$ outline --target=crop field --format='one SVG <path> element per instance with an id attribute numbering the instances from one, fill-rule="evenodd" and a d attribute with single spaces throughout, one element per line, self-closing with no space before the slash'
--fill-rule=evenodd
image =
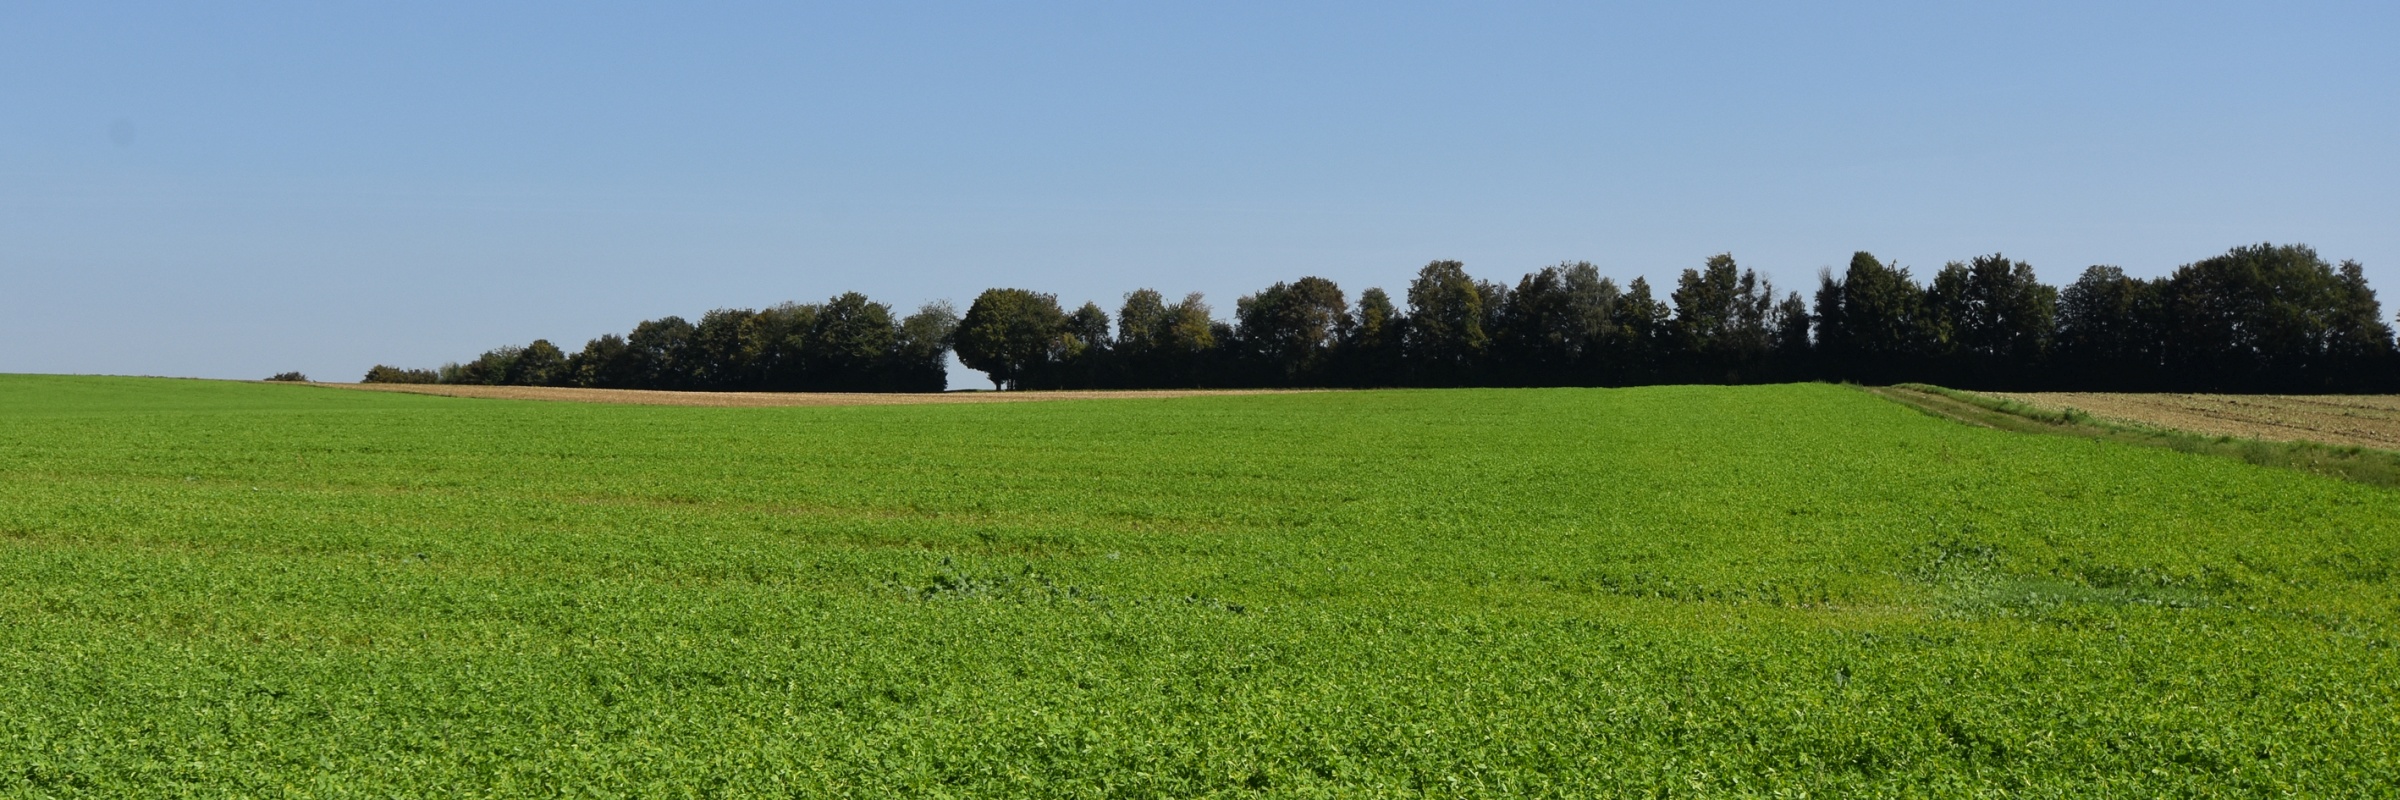
<path id="1" fill-rule="evenodd" d="M 0 375 L 0 796 L 650 796 L 1161 797 L 1228 796 L 2360 796 L 2400 794 L 2400 492 L 2228 459 L 1962 425 L 1837 385 L 1355 392 L 852 407 L 703 408 L 467 399 L 227 382 Z"/>
<path id="2" fill-rule="evenodd" d="M 2326 444 L 2400 450 L 2400 395 L 2249 395 L 2142 393 L 2037 392 L 1986 394 L 2052 410 L 2072 409 L 2113 421 L 2218 436 L 2276 441 L 2312 441 Z"/>

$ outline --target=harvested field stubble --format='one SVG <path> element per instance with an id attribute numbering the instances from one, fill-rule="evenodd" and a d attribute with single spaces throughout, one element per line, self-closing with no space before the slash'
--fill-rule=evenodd
<path id="1" fill-rule="evenodd" d="M 2026 393 L 1987 392 L 1983 394 L 2053 410 L 2075 410 L 2109 421 L 2211 435 L 2272 441 L 2310 441 L 2328 444 L 2400 450 L 2400 395 L 2256 395 L 2052 392 Z"/>

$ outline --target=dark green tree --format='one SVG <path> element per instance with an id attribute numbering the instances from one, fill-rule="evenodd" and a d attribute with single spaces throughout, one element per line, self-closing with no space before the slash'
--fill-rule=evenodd
<path id="1" fill-rule="evenodd" d="M 678 316 L 669 316 L 660 319 L 640 322 L 626 338 L 625 358 L 629 360 L 628 373 L 635 377 L 635 385 L 629 388 L 680 390 L 692 388 L 693 372 L 687 352 L 695 327 Z"/>
<path id="2" fill-rule="evenodd" d="M 1816 341 L 1819 369 L 1829 377 L 1878 384 L 1931 377 L 1920 374 L 1926 350 L 1927 328 L 1923 313 L 1924 293 L 1905 268 L 1887 266 L 1866 251 L 1855 252 L 1841 280 L 1823 279 L 1817 297 Z"/>
<path id="3" fill-rule="evenodd" d="M 947 301 L 935 301 L 924 305 L 900 322 L 893 372 L 896 388 L 901 391 L 941 391 L 947 388 L 947 359 L 961 318 Z"/>
<path id="4" fill-rule="evenodd" d="M 589 340 L 582 350 L 569 357 L 567 365 L 570 385 L 589 388 L 637 388 L 639 377 L 635 372 L 635 366 L 623 337 L 611 333 Z"/>
<path id="5" fill-rule="evenodd" d="M 1945 265 L 1928 288 L 1926 308 L 1935 356 L 1945 361 L 1943 376 L 1954 385 L 2013 386 L 2030 381 L 2046 359 L 2054 330 L 2057 290 L 2040 283 L 2030 265 L 1995 254 Z"/>
<path id="6" fill-rule="evenodd" d="M 1151 289 L 1141 289 L 1127 294 L 1118 316 L 1116 349 L 1131 354 L 1145 353 L 1154 348 L 1165 338 L 1167 325 L 1167 308 L 1160 293 Z"/>
<path id="7" fill-rule="evenodd" d="M 437 383 L 440 377 L 434 370 L 422 369 L 406 369 L 378 364 L 370 369 L 362 379 L 361 383 L 428 384 Z"/>
<path id="8" fill-rule="evenodd" d="M 1237 300 L 1236 323 L 1239 338 L 1252 365 L 1251 380 L 1271 385 L 1320 385 L 1351 322 L 1348 303 L 1342 291 L 1330 280 L 1311 276 L 1289 283 L 1278 283 L 1258 293 Z"/>
<path id="9" fill-rule="evenodd" d="M 446 364 L 440 371 L 440 383 L 472 385 L 501 385 L 505 383 L 515 362 L 523 351 L 521 347 L 510 345 L 487 351 L 474 360 L 463 364 Z"/>
<path id="10" fill-rule="evenodd" d="M 812 387 L 809 371 L 810 336 L 817 326 L 817 317 L 824 309 L 817 305 L 786 302 L 757 312 L 744 321 L 739 333 L 741 358 L 758 389 L 769 391 L 802 391 Z"/>
<path id="11" fill-rule="evenodd" d="M 1151 356 L 1159 362 L 1163 385 L 1182 388 L 1209 386 L 1216 377 L 1212 372 L 1220 345 L 1231 337 L 1213 318 L 1212 311 L 1200 292 L 1192 292 L 1176 303 L 1166 307 L 1159 339 Z"/>
<path id="12" fill-rule="evenodd" d="M 1441 259 L 1424 266 L 1408 289 L 1409 315 L 1407 350 L 1423 381 L 1438 385 L 1457 385 L 1471 381 L 1491 342 L 1485 326 L 1487 291 L 1467 275 L 1460 261 Z"/>
<path id="13" fill-rule="evenodd" d="M 566 367 L 567 355 L 546 339 L 538 339 L 522 349 L 510 363 L 503 377 L 503 384 L 523 386 L 554 386 L 567 384 L 569 376 Z"/>
<path id="14" fill-rule="evenodd" d="M 1159 349 L 1168 336 L 1168 308 L 1159 291 L 1145 288 L 1127 294 L 1116 320 L 1116 339 L 1112 348 L 1112 379 L 1115 385 L 1141 387 L 1162 385 L 1165 379 Z"/>
<path id="15" fill-rule="evenodd" d="M 967 367 L 986 372 L 1000 389 L 1019 388 L 1018 380 L 1051 364 L 1057 356 L 1066 326 L 1066 315 L 1057 304 L 1055 296 L 1018 289 L 988 289 L 976 298 L 956 331 L 956 349 L 961 360 Z"/>
<path id="16" fill-rule="evenodd" d="M 1360 293 L 1345 342 L 1339 351 L 1341 366 L 1336 369 L 1343 383 L 1354 386 L 1373 387 L 1403 385 L 1406 381 L 1404 355 L 1406 319 L 1383 289 L 1374 286 Z"/>
<path id="17" fill-rule="evenodd" d="M 2178 268 L 2166 287 L 2169 322 L 2167 358 L 2171 381 L 2184 388 L 2217 391 L 2322 391 L 2366 389 L 2379 383 L 2381 376 L 2356 373 L 2361 358 L 2380 360 L 2373 353 L 2390 351 L 2390 334 L 2361 275 L 2347 278 L 2307 246 L 2260 244 L 2241 248 Z"/>
<path id="18" fill-rule="evenodd" d="M 1806 302 L 1797 291 L 1789 293 L 1775 308 L 1771 316 L 1773 327 L 1775 373 L 1781 379 L 1796 379 L 1814 374 L 1813 345 L 1810 334 L 1812 319 Z"/>
<path id="19" fill-rule="evenodd" d="M 1627 286 L 1624 293 L 1612 310 L 1611 325 L 1616 337 L 1612 345 L 1601 350 L 1602 382 L 1609 385 L 1623 385 L 1655 380 L 1662 372 L 1671 340 L 1670 311 L 1665 303 L 1656 299 L 1646 278 L 1636 276 Z"/>
<path id="20" fill-rule="evenodd" d="M 898 339 L 898 330 L 887 305 L 874 302 L 856 291 L 833 297 L 815 315 L 808 335 L 809 349 L 803 356 L 808 383 L 817 391 L 880 391 L 889 388 L 884 371 L 889 364 Z"/>
<path id="21" fill-rule="evenodd" d="M 1597 378 L 1597 349 L 1609 346 L 1612 330 L 1611 315 L 1621 292 L 1612 281 L 1599 276 L 1596 267 L 1585 261 L 1548 267 L 1527 275 L 1506 295 L 1500 320 L 1493 330 L 1494 359 L 1512 383 L 1528 384 L 1586 383 Z"/>
<path id="22" fill-rule="evenodd" d="M 1109 315 L 1095 303 L 1086 302 L 1068 317 L 1067 333 L 1074 338 L 1077 347 L 1106 352 L 1111 343 L 1111 321 Z"/>
<path id="23" fill-rule="evenodd" d="M 1773 348 L 1771 317 L 1774 303 L 1771 286 L 1750 270 L 1740 269 L 1728 252 L 1710 257 L 1701 270 L 1685 269 L 1671 298 L 1675 308 L 1673 327 L 1676 348 L 1688 376 L 1695 380 L 1736 382 L 1759 377 L 1757 371 Z"/>
<path id="24" fill-rule="evenodd" d="M 1844 284 L 1829 267 L 1818 270 L 1819 286 L 1813 297 L 1814 302 L 1811 317 L 1814 329 L 1813 346 L 1817 371 L 1820 377 L 1840 379 L 1845 377 L 1849 367 L 1844 361 L 1850 351 L 1850 343 L 1843 337 L 1848 333 L 1842 299 Z"/>
<path id="25" fill-rule="evenodd" d="M 2054 344 L 2053 377 L 2065 386 L 2114 390 L 2139 390 L 2159 388 L 2163 363 L 2164 283 L 2131 278 L 2116 266 L 2095 265 L 2086 269 L 2078 279 L 2061 291 Z"/>
<path id="26" fill-rule="evenodd" d="M 685 349 L 685 363 L 681 365 L 688 376 L 688 388 L 709 391 L 736 391 L 757 389 L 760 377 L 746 351 L 743 335 L 745 328 L 758 313 L 748 309 L 716 309 L 706 313 L 692 331 Z"/>
<path id="27" fill-rule="evenodd" d="M 1058 360 L 1041 379 L 1044 384 L 1060 388 L 1090 389 L 1114 385 L 1116 378 L 1113 372 L 1115 362 L 1109 315 L 1097 303 L 1085 302 L 1067 317 Z"/>
<path id="28" fill-rule="evenodd" d="M 2345 259 L 2337 266 L 2332 306 L 2328 315 L 2328 369 L 2336 378 L 2325 383 L 2329 387 L 2356 390 L 2384 392 L 2400 389 L 2400 348 L 2395 348 L 2394 329 L 2382 321 L 2380 305 L 2373 291 L 2367 284 L 2361 263 Z"/>

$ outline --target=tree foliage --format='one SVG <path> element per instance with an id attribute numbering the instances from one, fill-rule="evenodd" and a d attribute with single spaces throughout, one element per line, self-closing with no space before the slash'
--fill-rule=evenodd
<path id="1" fill-rule="evenodd" d="M 1020 388 L 1023 378 L 1041 371 L 1062 354 L 1066 330 L 1066 316 L 1053 296 L 1020 289 L 988 289 L 975 300 L 956 331 L 956 347 L 962 364 L 989 374 L 998 389 Z"/>
<path id="2" fill-rule="evenodd" d="M 1411 323 L 1407 329 L 1406 349 L 1422 381 L 1435 385 L 1450 385 L 1471 382 L 1471 376 L 1483 357 L 1490 340 L 1484 325 L 1486 291 L 1468 276 L 1461 261 L 1445 260 L 1431 262 L 1422 268 L 1408 290 Z"/>
<path id="3" fill-rule="evenodd" d="M 544 340 L 490 350 L 473 361 L 430 371 L 377 366 L 366 380 L 704 390 L 831 391 L 933 391 L 943 389 L 949 352 L 1005 389 L 1290 386 L 1624 385 L 1663 382 L 1752 382 L 1817 379 L 1884 383 L 1917 380 L 1974 388 L 2327 392 L 2400 390 L 2400 362 L 2392 328 L 2357 262 L 2329 263 L 2307 246 L 2259 244 L 2184 265 L 2162 278 L 2134 278 L 2115 266 L 2092 266 L 2062 290 L 2042 283 L 2030 264 L 1995 253 L 1945 265 L 1921 285 L 1905 267 L 1856 251 L 1842 271 L 1822 270 L 1812 297 L 1784 292 L 1724 252 L 1681 274 L 1664 300 L 1638 275 L 1621 286 L 1587 262 L 1566 262 L 1536 270 L 1511 283 L 1476 280 L 1459 261 L 1433 261 L 1420 268 L 1407 288 L 1405 309 L 1380 287 L 1361 291 L 1354 304 L 1334 281 L 1314 276 L 1276 283 L 1236 301 L 1230 321 L 1219 321 L 1198 292 L 1174 301 L 1147 287 L 1127 294 L 1114 319 L 1095 302 L 1065 313 L 1054 296 L 1023 289 L 987 289 L 962 316 L 942 302 L 895 320 L 892 307 L 849 292 L 820 303 L 710 311 L 696 325 L 671 315 L 593 339 L 571 356 Z"/>
<path id="4" fill-rule="evenodd" d="M 1237 332 L 1252 370 L 1259 382 L 1275 385 L 1322 385 L 1335 352 L 1347 337 L 1352 321 L 1343 291 L 1330 280 L 1311 276 L 1289 283 L 1279 283 L 1237 301 Z"/>

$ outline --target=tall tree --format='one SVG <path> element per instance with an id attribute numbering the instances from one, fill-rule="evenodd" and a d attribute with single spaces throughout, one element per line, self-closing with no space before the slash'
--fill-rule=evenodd
<path id="1" fill-rule="evenodd" d="M 961 360 L 967 367 L 986 372 L 1000 389 L 1021 388 L 1017 381 L 1049 365 L 1056 357 L 1066 325 L 1066 315 L 1058 305 L 1055 296 L 1021 289 L 988 289 L 977 297 L 956 331 L 956 349 Z"/>
<path id="2" fill-rule="evenodd" d="M 1167 308 L 1160 293 L 1155 290 L 1145 288 L 1127 294 L 1118 316 L 1117 335 L 1117 349 L 1129 353 L 1144 353 L 1157 346 L 1166 336 L 1167 320 Z"/>
<path id="3" fill-rule="evenodd" d="M 546 386 L 563 385 L 567 380 L 566 363 L 567 357 L 560 349 L 546 339 L 537 339 L 520 351 L 508 367 L 503 382 L 510 385 L 529 386 Z"/>
<path id="4" fill-rule="evenodd" d="M 831 298 L 816 315 L 809 333 L 810 348 L 805 357 L 810 383 L 820 391 L 879 391 L 889 388 L 884 373 L 897 341 L 898 332 L 888 306 L 871 300 L 856 291 Z"/>
<path id="5" fill-rule="evenodd" d="M 2307 246 L 2262 244 L 2231 249 L 2228 253 L 2180 267 L 2167 282 L 2169 325 L 2167 361 L 2179 386 L 2226 391 L 2320 391 L 2367 388 L 2376 382 L 2351 372 L 2355 354 L 2342 351 L 2364 346 L 2368 352 L 2389 350 L 2389 329 L 2383 326 L 2362 275 L 2348 279 Z"/>
<path id="6" fill-rule="evenodd" d="M 1939 272 L 1928 290 L 1927 303 L 1936 354 L 1947 360 L 1948 377 L 1953 383 L 1993 386 L 2021 384 L 2032 376 L 2047 356 L 2054 327 L 2057 290 L 2039 282 L 2029 264 L 1994 254 L 1963 263 L 1952 262 Z"/>
<path id="7" fill-rule="evenodd" d="M 1596 268 L 1587 261 L 1551 266 L 1525 276 L 1505 297 L 1500 322 L 1493 331 L 1494 359 L 1514 383 L 1539 384 L 1583 383 L 1591 379 L 1594 368 L 1593 348 L 1605 346 L 1611 332 L 1610 316 L 1620 292 L 1613 282 L 1599 276 Z"/>
<path id="8" fill-rule="evenodd" d="M 589 388 L 638 388 L 639 377 L 634 374 L 634 365 L 624 338 L 611 333 L 589 340 L 583 349 L 569 358 L 568 367 L 571 385 Z"/>
<path id="9" fill-rule="evenodd" d="M 1756 378 L 1755 370 L 1772 350 L 1773 339 L 1770 322 L 1774 300 L 1771 287 L 1751 270 L 1740 269 L 1728 252 L 1710 257 L 1701 270 L 1685 269 L 1671 298 L 1675 307 L 1673 326 L 1677 347 L 1696 379 L 1712 381 L 1737 381 Z"/>
<path id="10" fill-rule="evenodd" d="M 1619 332 L 1613 346 L 1604 349 L 1601 354 L 1603 384 L 1624 385 L 1655 379 L 1662 369 L 1670 333 L 1670 312 L 1665 303 L 1656 299 L 1646 278 L 1638 276 L 1631 281 L 1611 314 L 1612 330 Z"/>
<path id="11" fill-rule="evenodd" d="M 1086 302 L 1068 317 L 1068 332 L 1080 346 L 1101 351 L 1107 350 L 1111 344 L 1111 318 L 1097 303 Z"/>
<path id="12" fill-rule="evenodd" d="M 2400 348 L 2395 348 L 2394 329 L 2382 321 L 2380 305 L 2372 289 L 2368 287 L 2361 264 L 2354 260 L 2344 260 L 2337 266 L 2330 312 L 2328 316 L 2328 369 L 2341 378 L 2327 384 L 2340 388 L 2373 391 L 2400 391 Z"/>
<path id="13" fill-rule="evenodd" d="M 1290 283 L 1278 283 L 1258 293 L 1238 299 L 1236 315 L 1238 336 L 1255 368 L 1251 373 L 1254 380 L 1277 385 L 1298 385 L 1319 383 L 1350 324 L 1349 307 L 1343 292 L 1330 280 L 1312 276 Z"/>
<path id="14" fill-rule="evenodd" d="M 1816 374 L 1820 377 L 1838 379 L 1848 377 L 1849 365 L 1846 360 L 1851 350 L 1842 299 L 1844 288 L 1843 282 L 1829 267 L 1818 270 L 1819 286 L 1813 296 L 1814 356 Z"/>
<path id="15" fill-rule="evenodd" d="M 1776 306 L 1771 316 L 1773 321 L 1774 357 L 1780 378 L 1793 379 L 1814 374 L 1813 345 L 1810 332 L 1812 320 L 1807 303 L 1795 290 Z"/>
<path id="16" fill-rule="evenodd" d="M 1112 380 L 1115 386 L 1145 387 L 1161 385 L 1164 379 L 1157 351 L 1167 336 L 1167 307 L 1160 292 L 1145 288 L 1127 294 L 1116 320 L 1116 339 L 1112 348 Z"/>
<path id="17" fill-rule="evenodd" d="M 772 391 L 797 391 L 811 388 L 807 372 L 811 335 L 822 306 L 785 302 L 758 312 L 745 320 L 740 330 L 740 357 L 747 366 L 757 388 Z"/>
<path id="18" fill-rule="evenodd" d="M 640 322 L 626 338 L 625 358 L 631 362 L 629 372 L 634 378 L 635 388 L 671 390 L 691 389 L 692 377 L 687 349 L 695 327 L 678 316 L 669 316 L 660 319 Z"/>
<path id="19" fill-rule="evenodd" d="M 514 365 L 523 351 L 522 347 L 510 345 L 489 350 L 476 359 L 464 364 L 446 364 L 440 371 L 441 383 L 475 385 L 504 385 Z"/>
<path id="20" fill-rule="evenodd" d="M 899 323 L 899 334 L 894 350 L 894 388 L 899 391 L 941 391 L 947 388 L 946 357 L 951 350 L 960 319 L 953 307 L 945 300 L 926 303 Z"/>
<path id="21" fill-rule="evenodd" d="M 1097 303 L 1087 302 L 1067 317 L 1059 362 L 1045 380 L 1062 388 L 1098 388 L 1115 385 L 1116 379 L 1110 316 Z"/>
<path id="22" fill-rule="evenodd" d="M 1215 377 L 1212 373 L 1219 347 L 1225 339 L 1212 316 L 1212 310 L 1201 293 L 1192 292 L 1176 303 L 1166 307 L 1151 355 L 1157 366 L 1156 378 L 1164 385 L 1179 387 L 1198 387 L 1212 385 Z"/>
<path id="23" fill-rule="evenodd" d="M 682 365 L 689 378 L 688 388 L 711 391 L 737 391 L 757 388 L 757 377 L 745 352 L 742 334 L 744 326 L 757 313 L 749 309 L 716 309 L 706 313 L 692 331 L 686 347 L 687 363 Z"/>
<path id="24" fill-rule="evenodd" d="M 2129 390 L 2157 388 L 2162 365 L 2164 312 L 2164 282 L 2133 279 L 2116 266 L 2097 265 L 2087 268 L 2077 280 L 2061 291 L 2054 340 L 2056 378 L 2064 385 L 2086 388 Z"/>
<path id="25" fill-rule="evenodd" d="M 1437 385 L 1454 385 L 1470 382 L 1491 341 L 1484 324 L 1486 291 L 1466 274 L 1461 261 L 1441 260 L 1428 263 L 1409 286 L 1408 299 L 1410 305 L 1407 348 L 1411 360 L 1421 372 L 1421 379 Z"/>
<path id="26" fill-rule="evenodd" d="M 1923 311 L 1925 293 L 1905 268 L 1885 265 L 1869 252 L 1855 252 L 1841 280 L 1823 279 L 1818 293 L 1816 337 L 1820 368 L 1831 377 L 1874 383 L 1886 383 L 1918 377 L 1927 334 Z"/>
<path id="27" fill-rule="evenodd" d="M 1404 347 L 1406 320 L 1386 291 L 1378 287 L 1371 287 L 1360 294 L 1346 338 L 1340 351 L 1340 365 L 1337 369 L 1341 381 L 1347 385 L 1370 387 L 1401 385 L 1405 383 Z"/>

